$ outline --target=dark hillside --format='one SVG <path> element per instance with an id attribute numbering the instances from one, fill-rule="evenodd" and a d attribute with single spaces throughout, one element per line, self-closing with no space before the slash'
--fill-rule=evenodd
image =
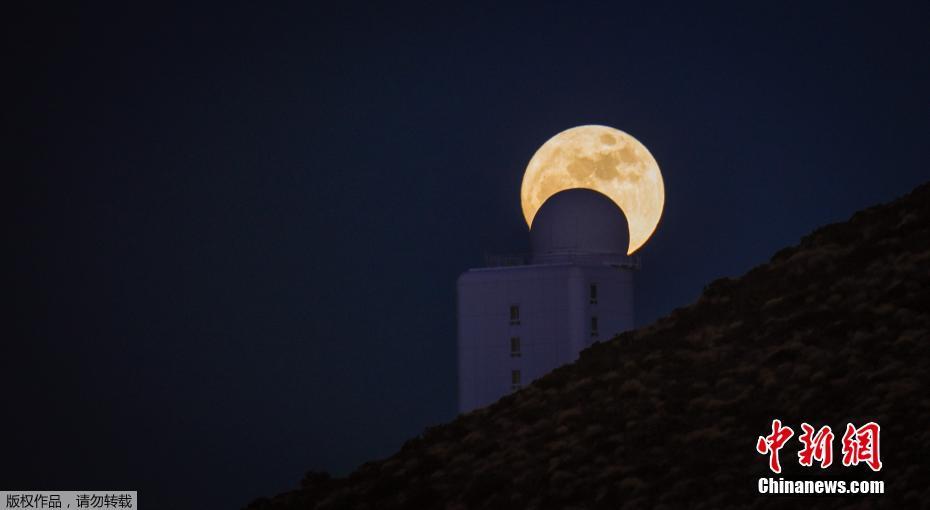
<path id="1" fill-rule="evenodd" d="M 487 407 L 425 431 L 388 459 L 367 463 L 343 480 L 309 473 L 298 490 L 252 503 L 252 509 L 331 508 L 491 508 L 762 508 L 792 506 L 811 508 L 916 508 L 930 501 L 930 477 L 926 455 L 930 440 L 930 185 L 925 184 L 901 199 L 856 213 L 849 221 L 823 227 L 739 278 L 712 281 L 698 301 L 652 324 L 586 350 L 576 363 L 560 368 L 530 386 Z M 777 496 L 757 494 L 757 478 L 771 476 L 765 457 L 754 452 L 756 437 L 770 433 L 771 419 L 779 418 L 797 432 L 780 454 L 786 479 L 885 480 L 884 496 Z M 885 468 L 874 474 L 867 466 L 842 467 L 839 442 L 847 421 L 859 425 L 876 420 L 882 427 L 881 455 Z M 801 421 L 833 427 L 835 462 L 829 469 L 799 467 L 797 457 Z"/>

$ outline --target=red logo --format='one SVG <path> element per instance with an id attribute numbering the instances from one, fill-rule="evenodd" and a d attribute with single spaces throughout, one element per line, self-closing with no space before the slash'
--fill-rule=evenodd
<path id="1" fill-rule="evenodd" d="M 847 424 L 846 431 L 842 438 L 842 466 L 855 466 L 862 462 L 874 471 L 879 471 L 882 467 L 880 456 L 880 426 L 874 422 L 870 422 L 857 429 L 852 423 Z M 813 466 L 814 461 L 819 461 L 821 468 L 828 468 L 833 462 L 833 445 L 834 435 L 830 426 L 823 426 L 818 430 L 804 421 L 801 425 L 802 434 L 797 438 L 803 446 L 798 453 L 798 461 L 801 466 Z M 769 456 L 769 469 L 775 473 L 781 473 L 781 466 L 778 453 L 795 433 L 790 426 L 783 426 L 779 419 L 772 419 L 771 435 L 759 436 L 756 445 L 756 452 Z"/>
<path id="2" fill-rule="evenodd" d="M 781 473 L 781 468 L 779 458 L 779 450 L 785 445 L 783 444 L 795 434 L 790 427 L 782 427 L 780 420 L 774 419 L 772 423 L 772 433 L 768 436 L 759 436 L 757 441 L 756 448 L 757 452 L 761 454 L 769 454 L 769 466 L 772 471 L 776 473 Z"/>
<path id="3" fill-rule="evenodd" d="M 879 454 L 879 442 L 880 426 L 874 422 L 870 422 L 857 429 L 851 423 L 847 424 L 846 431 L 842 439 L 843 449 L 843 457 L 842 461 L 844 466 L 854 466 L 862 462 L 866 463 L 873 471 L 879 471 L 882 466 Z"/>
<path id="4" fill-rule="evenodd" d="M 803 466 L 812 466 L 813 460 L 819 460 L 821 468 L 827 468 L 833 463 L 833 452 L 832 443 L 834 436 L 829 426 L 823 426 L 815 435 L 813 426 L 803 422 L 801 426 L 803 433 L 798 437 L 804 447 L 798 454 L 799 464 Z"/>

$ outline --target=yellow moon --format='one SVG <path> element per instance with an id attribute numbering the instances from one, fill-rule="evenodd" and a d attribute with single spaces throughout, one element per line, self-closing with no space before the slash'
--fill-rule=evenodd
<path id="1" fill-rule="evenodd" d="M 629 134 L 611 127 L 596 125 L 585 125 L 563 131 L 551 138 L 538 149 L 528 164 L 521 186 L 521 206 L 528 226 L 532 227 L 532 222 L 538 210 L 549 197 L 563 190 L 577 188 L 591 189 L 607 196 L 622 210 L 627 219 L 629 231 L 629 255 L 642 247 L 656 229 L 664 207 L 664 184 L 657 162 L 645 146 Z"/>

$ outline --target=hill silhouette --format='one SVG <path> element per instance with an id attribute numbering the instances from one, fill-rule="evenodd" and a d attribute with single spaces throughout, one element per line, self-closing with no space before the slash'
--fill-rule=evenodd
<path id="1" fill-rule="evenodd" d="M 584 350 L 577 362 L 558 369 L 499 402 L 425 431 L 387 459 L 366 463 L 345 478 L 334 479 L 323 473 L 308 473 L 297 490 L 252 502 L 249 509 L 360 508 L 378 509 L 553 508 L 597 509 L 656 508 L 883 508 L 918 507 L 930 501 L 926 449 L 930 442 L 930 348 L 930 184 L 924 184 L 900 199 L 858 212 L 845 222 L 822 227 L 739 278 L 711 282 L 698 300 L 645 327 Z M 759 495 L 756 480 L 773 476 L 787 479 L 884 480 L 884 495 Z M 840 461 L 841 438 L 847 422 L 859 425 L 872 421 L 880 423 L 883 469 L 876 473 L 864 465 L 844 467 Z M 834 428 L 834 465 L 826 469 L 798 466 L 800 422 Z M 781 452 L 782 475 L 771 474 L 765 457 L 755 452 L 756 437 L 770 433 L 773 417 L 797 431 Z"/>

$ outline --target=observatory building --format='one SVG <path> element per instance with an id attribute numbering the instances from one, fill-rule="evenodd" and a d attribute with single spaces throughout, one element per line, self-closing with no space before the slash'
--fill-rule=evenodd
<path id="1" fill-rule="evenodd" d="M 626 254 L 628 244 L 627 223 L 622 211 L 606 196 L 588 189 L 569 189 L 553 195 L 540 207 L 530 232 L 532 251 L 527 265 L 478 268 L 467 271 L 458 278 L 458 311 L 459 409 L 463 413 L 491 403 L 561 365 L 574 361 L 582 350 L 598 340 L 608 339 L 634 327 L 633 284 L 634 259 Z"/>
<path id="2" fill-rule="evenodd" d="M 627 133 L 604 126 L 581 126 L 561 132 L 543 145 L 531 160 L 524 178 L 521 199 L 530 233 L 531 255 L 505 258 L 486 267 L 468 270 L 457 279 L 459 411 L 463 413 L 488 405 L 579 356 L 581 351 L 596 341 L 604 341 L 634 327 L 633 278 L 639 259 L 631 256 L 653 233 L 664 205 L 664 186 L 658 166 L 646 148 Z"/>

